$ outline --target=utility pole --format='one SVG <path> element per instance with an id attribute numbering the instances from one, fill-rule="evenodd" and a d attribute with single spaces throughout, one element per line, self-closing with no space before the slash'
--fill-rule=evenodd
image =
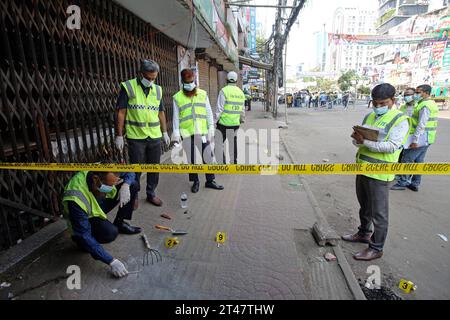
<path id="1" fill-rule="evenodd" d="M 284 66 L 284 81 L 283 79 L 284 89 L 285 107 L 285 121 L 286 125 L 288 124 L 288 120 L 287 103 L 287 63 L 287 51 L 288 41 L 286 41 L 285 45 L 285 49 Z"/>
<path id="2" fill-rule="evenodd" d="M 274 36 L 275 47 L 274 52 L 274 83 L 275 87 L 273 100 L 274 100 L 273 114 L 275 118 L 277 117 L 278 105 L 278 93 L 279 81 L 281 74 L 283 71 L 283 48 L 286 42 L 291 28 L 296 21 L 300 11 L 303 7 L 306 1 L 307 0 L 294 0 L 293 6 L 295 7 L 291 12 L 287 22 L 283 34 L 281 31 L 282 20 L 281 7 L 286 6 L 287 0 L 279 0 L 278 3 L 279 9 L 278 7 L 275 25 Z"/>

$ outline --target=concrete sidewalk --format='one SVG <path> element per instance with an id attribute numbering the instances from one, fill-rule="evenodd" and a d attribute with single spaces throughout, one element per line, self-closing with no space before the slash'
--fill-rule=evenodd
<path id="1" fill-rule="evenodd" d="M 46 254 L 17 274 L 20 278 L 12 279 L 12 287 L 0 290 L 1 298 L 8 292 L 15 294 L 23 292 L 17 299 L 229 299 L 353 299 L 337 262 L 326 262 L 322 256 L 332 248 L 319 248 L 315 243 L 309 230 L 316 221 L 315 213 L 300 180 L 294 176 L 260 176 L 220 175 L 216 180 L 225 186 L 225 191 L 217 191 L 204 188 L 204 177 L 200 176 L 201 186 L 199 194 L 191 194 L 187 175 L 166 174 L 160 176 L 158 194 L 164 201 L 163 208 L 157 208 L 145 202 L 145 194 L 141 191 L 139 208 L 135 213 L 132 223 L 143 227 L 150 240 L 151 245 L 159 249 L 163 256 L 163 262 L 142 268 L 144 248 L 139 235 L 133 236 L 120 235 L 114 243 L 104 246 L 112 255 L 126 263 L 130 272 L 137 272 L 119 280 L 110 278 L 109 267 L 92 259 L 90 255 L 78 251 L 67 236 L 61 239 Z M 266 118 L 261 106 L 257 103 L 248 114 L 245 127 L 256 128 L 277 128 L 276 120 Z M 82 289 L 69 291 L 66 286 L 66 281 L 47 281 L 65 275 L 68 265 L 80 265 L 82 276 Z M 165 249 L 164 240 L 171 235 L 154 229 L 154 224 L 163 224 L 188 231 L 189 235 L 177 237 L 181 243 L 172 249 Z M 219 248 L 214 241 L 217 231 L 227 232 L 227 242 Z M 188 215 L 179 205 L 181 192 L 187 192 L 189 199 Z M 249 149 L 267 148 L 263 140 L 249 143 Z M 175 218 L 171 221 L 161 218 L 161 213 L 169 213 Z M 284 159 L 288 159 L 284 150 L 279 150 Z"/>

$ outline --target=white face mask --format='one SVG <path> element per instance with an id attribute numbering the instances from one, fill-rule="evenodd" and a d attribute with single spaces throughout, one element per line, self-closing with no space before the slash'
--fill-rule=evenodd
<path id="1" fill-rule="evenodd" d="M 188 83 L 183 83 L 183 89 L 189 92 L 193 91 L 196 87 L 196 84 L 195 83 L 191 83 L 187 84 Z"/>
<path id="2" fill-rule="evenodd" d="M 155 81 L 149 81 L 148 79 L 144 78 L 142 78 L 141 82 L 144 86 L 148 88 L 152 86 L 153 86 L 154 82 Z"/>

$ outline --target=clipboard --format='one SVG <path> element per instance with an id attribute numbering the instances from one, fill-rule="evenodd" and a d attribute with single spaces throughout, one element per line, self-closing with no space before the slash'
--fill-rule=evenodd
<path id="1" fill-rule="evenodd" d="M 373 141 L 377 142 L 379 137 L 379 131 L 377 130 L 364 127 L 360 126 L 354 126 L 353 129 L 356 133 L 357 132 L 363 136 L 365 140 Z"/>

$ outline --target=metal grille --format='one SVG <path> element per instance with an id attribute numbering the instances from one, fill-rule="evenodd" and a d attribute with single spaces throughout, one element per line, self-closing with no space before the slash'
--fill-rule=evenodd
<path id="1" fill-rule="evenodd" d="M 11 1 L 1 0 L 0 5 L 1 24 L 0 83 L 0 162 L 92 162 L 118 159 L 113 140 L 114 134 L 114 111 L 120 82 L 137 76 L 139 61 L 143 58 L 152 58 L 160 64 L 161 70 L 158 82 L 163 87 L 167 118 L 171 129 L 172 110 L 171 97 L 178 89 L 178 75 L 176 43 L 131 13 L 109 0 L 86 0 L 82 1 L 52 0 L 23 0 Z M 48 213 L 55 218 L 61 214 L 61 192 L 70 175 L 57 173 L 0 171 L 0 197 Z M 47 222 L 41 217 L 4 205 L 0 205 L 0 250 L 9 247 L 43 227 Z M 77 4 L 81 9 L 81 30 L 71 30 L 66 27 L 67 7 Z"/>

